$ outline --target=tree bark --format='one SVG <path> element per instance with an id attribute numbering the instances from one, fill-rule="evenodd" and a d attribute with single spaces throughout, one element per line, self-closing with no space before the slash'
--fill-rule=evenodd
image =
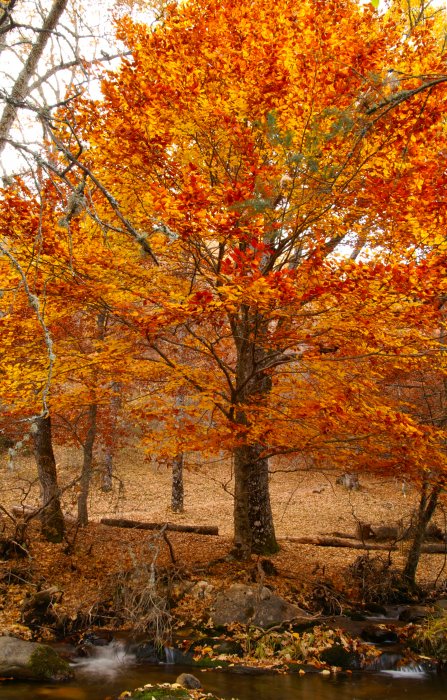
<path id="1" fill-rule="evenodd" d="M 64 520 L 61 508 L 56 466 L 52 443 L 51 420 L 49 415 L 38 418 L 35 423 L 36 429 L 33 436 L 34 444 L 34 450 L 42 496 L 42 503 L 44 507 L 41 514 L 41 526 L 44 537 L 51 542 L 62 542 L 64 535 Z"/>
<path id="2" fill-rule="evenodd" d="M 428 480 L 424 480 L 422 485 L 419 505 L 416 520 L 414 524 L 414 536 L 408 553 L 406 563 L 402 575 L 405 581 L 411 586 L 415 586 L 416 574 L 417 568 L 421 554 L 426 531 L 429 522 L 435 511 L 441 489 L 439 484 L 432 485 L 430 491 L 430 486 Z"/>
<path id="3" fill-rule="evenodd" d="M 97 426 L 97 404 L 95 403 L 90 405 L 88 413 L 88 426 L 87 433 L 83 447 L 83 462 L 80 480 L 80 493 L 78 499 L 78 516 L 77 521 L 80 526 L 86 526 L 88 523 L 88 499 L 92 474 L 93 456 L 93 449 L 96 436 Z"/>
<path id="4" fill-rule="evenodd" d="M 109 434 L 107 438 L 105 450 L 105 467 L 102 476 L 101 490 L 104 492 L 110 492 L 113 487 L 113 463 L 116 444 L 116 433 L 119 411 L 121 407 L 121 391 L 122 387 L 120 382 L 112 382 L 111 388 L 113 392 L 110 402 L 109 410 L 110 414 L 109 427 Z"/>
<path id="5" fill-rule="evenodd" d="M 260 554 L 273 554 L 279 550 L 275 534 L 269 488 L 269 460 L 261 455 L 264 450 L 263 446 L 258 444 L 250 446 L 249 450 L 251 461 L 249 471 L 249 515 L 252 543 L 252 552 Z"/>
<path id="6" fill-rule="evenodd" d="M 184 453 L 180 446 L 177 444 L 177 453 L 173 459 L 172 468 L 171 495 L 171 508 L 174 513 L 182 513 L 184 510 L 184 483 L 183 479 Z M 182 392 L 177 394 L 175 401 L 175 405 L 178 412 L 176 422 L 179 429 L 184 420 L 184 412 L 185 398 Z"/>
<path id="7" fill-rule="evenodd" d="M 234 500 L 234 546 L 233 553 L 236 558 L 241 559 L 248 559 L 252 551 L 252 533 L 250 519 L 250 502 L 249 498 L 250 478 L 250 461 L 249 454 L 251 449 L 247 446 L 235 447 L 233 454 L 234 460 L 234 477 L 235 481 Z"/>
<path id="8" fill-rule="evenodd" d="M 104 460 L 104 470 L 102 474 L 101 489 L 105 494 L 111 491 L 113 487 L 113 454 L 112 450 L 109 446 L 106 448 L 106 452 Z"/>
<path id="9" fill-rule="evenodd" d="M 52 31 L 54 30 L 66 8 L 68 0 L 54 0 L 51 8 L 43 23 L 42 27 L 38 33 L 36 40 L 31 49 L 24 66 L 16 80 L 4 108 L 0 121 L 0 155 L 2 154 L 8 137 L 16 116 L 19 104 L 28 96 L 28 88 L 31 78 L 35 75 L 38 64 Z"/>
<path id="10" fill-rule="evenodd" d="M 235 447 L 233 452 L 234 460 L 235 490 L 234 499 L 234 556 L 247 559 L 251 553 L 271 554 L 279 549 L 276 539 L 270 500 L 269 485 L 268 458 L 262 456 L 265 451 L 266 446 L 258 442 L 250 442 L 248 438 L 246 443 Z M 256 327 L 259 331 L 263 324 L 262 318 L 256 313 L 252 315 L 248 309 L 244 307 L 240 323 L 233 324 L 233 335 L 236 347 L 236 380 L 235 401 L 238 405 L 234 415 L 236 424 L 248 429 L 250 425 L 247 415 L 250 405 L 261 404 L 266 401 L 272 387 L 271 377 L 265 370 L 268 360 L 268 355 L 263 348 L 250 339 Z"/>
<path id="11" fill-rule="evenodd" d="M 171 500 L 171 508 L 174 513 L 182 513 L 184 510 L 184 490 L 183 473 L 184 455 L 182 451 L 174 457 L 172 465 L 172 477 Z"/>

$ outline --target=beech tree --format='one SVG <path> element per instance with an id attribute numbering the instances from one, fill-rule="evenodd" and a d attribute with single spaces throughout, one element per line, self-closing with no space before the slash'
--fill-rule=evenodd
<path id="1" fill-rule="evenodd" d="M 46 172 L 61 181 L 59 211 L 63 214 L 62 208 L 67 208 L 77 189 L 53 164 L 54 154 L 45 144 L 46 119 L 82 89 L 87 78 L 87 65 L 113 60 L 116 51 L 109 52 L 109 46 L 102 27 L 102 34 L 90 26 L 91 14 L 88 18 L 82 7 L 68 0 L 44 0 L 30 3 L 7 0 L 0 5 L 0 53 L 1 57 L 0 80 L 0 170 L 4 175 L 4 183 L 20 190 L 20 185 L 14 184 L 14 173 L 20 172 L 27 177 L 33 191 L 30 200 L 36 207 L 30 218 L 42 217 L 45 207 L 36 203 Z M 16 390 L 33 385 L 32 395 L 24 394 L 25 417 L 32 425 L 32 433 L 25 426 L 16 436 L 18 445 L 33 435 L 39 476 L 45 508 L 42 512 L 43 531 L 61 539 L 63 535 L 63 521 L 60 515 L 59 491 L 51 441 L 52 433 L 49 398 L 55 360 L 53 339 L 44 318 L 45 298 L 40 298 L 32 282 L 27 279 L 29 265 L 36 263 L 31 252 L 23 267 L 24 249 L 15 250 L 14 229 L 6 231 L 4 226 L 0 243 L 0 254 L 10 267 L 3 279 L 2 290 L 10 290 L 8 283 L 27 292 L 25 317 L 28 322 L 30 311 L 36 315 L 37 333 L 44 343 L 36 342 L 35 353 L 29 356 L 27 364 L 34 368 L 42 363 L 41 350 L 46 347 L 46 379 L 35 382 L 36 376 L 30 382 L 16 381 Z M 41 220 L 39 226 L 30 226 L 35 235 L 35 251 L 37 255 L 45 226 Z M 52 508 L 59 512 L 52 528 L 46 528 L 45 521 Z M 15 395 L 3 410 L 14 409 L 23 404 Z M 8 323 L 11 309 L 7 302 L 2 312 Z M 23 229 L 29 222 L 29 210 L 24 221 L 17 220 L 16 224 Z M 33 373 L 17 362 L 16 367 L 29 376 Z M 6 368 L 11 368 L 13 361 L 9 356 Z M 34 408 L 34 414 L 30 413 L 31 404 Z"/>
<path id="2" fill-rule="evenodd" d="M 397 302 L 412 298 L 411 278 L 404 280 L 400 270 L 409 245 L 415 250 L 424 224 L 426 236 L 435 230 L 439 215 L 421 204 L 420 192 L 427 172 L 436 168 L 444 128 L 442 114 L 445 97 L 444 52 L 437 19 L 422 13 L 418 22 L 410 22 L 405 3 L 393 2 L 384 14 L 356 3 L 282 2 L 274 6 L 263 0 L 248 3 L 195 0 L 178 7 L 170 4 L 157 26 L 149 27 L 124 19 L 118 23 L 118 36 L 132 52 L 119 71 L 104 77 L 102 101 L 79 104 L 75 121 L 88 145 L 76 163 L 80 171 L 99 178 L 149 254 L 140 264 L 147 277 L 146 306 L 131 321 L 145 334 L 152 360 L 163 364 L 175 383 L 187 387 L 196 400 L 195 410 L 211 414 L 206 437 L 233 450 L 235 475 L 235 549 L 241 557 L 253 551 L 275 551 L 276 543 L 268 491 L 268 457 L 285 451 L 312 451 L 317 457 L 331 430 L 338 430 L 338 446 L 370 434 L 371 421 L 408 436 L 411 419 L 386 407 L 381 411 L 360 371 L 352 371 L 357 383 L 346 386 L 340 361 L 362 356 L 398 354 L 408 347 L 408 338 L 389 325 L 398 315 Z M 119 229 L 122 224 L 100 194 L 91 192 L 102 220 Z M 336 253 L 345 244 L 351 245 L 351 261 Z M 191 368 L 182 359 L 186 350 L 198 359 Z M 60 148 L 68 131 L 61 128 L 56 137 Z M 393 251 L 386 261 L 379 259 L 383 249 Z M 73 153 L 65 146 L 65 159 L 73 163 Z M 64 116 L 67 125 L 74 123 L 69 110 Z M 337 354 L 338 363 L 329 364 L 328 356 Z M 405 195 L 404 215 L 398 206 Z"/>
<path id="3" fill-rule="evenodd" d="M 115 410 L 116 391 L 113 379 L 125 378 L 130 387 L 132 367 L 127 367 L 124 358 L 117 361 L 122 348 L 125 357 L 129 357 L 129 343 L 115 338 L 107 325 L 107 298 L 88 293 L 89 281 L 96 277 L 88 235 L 74 222 L 69 232 L 58 224 L 64 211 L 58 188 L 48 180 L 37 195 L 18 178 L 14 184 L 2 191 L 0 199 L 0 260 L 1 279 L 0 322 L 2 329 L 2 371 L 0 385 L 1 425 L 16 441 L 12 451 L 18 458 L 24 439 L 33 443 L 42 495 L 41 516 L 44 534 L 54 540 L 63 537 L 60 497 L 53 447 L 53 436 L 82 448 L 78 521 L 84 525 L 88 519 L 87 505 L 93 466 L 93 449 L 96 436 L 109 443 L 110 412 Z M 106 268 L 107 256 L 105 250 L 99 275 L 107 288 Z M 89 273 L 82 265 L 88 259 Z M 80 255 L 74 256 L 73 245 Z"/>
<path id="4" fill-rule="evenodd" d="M 405 2 L 392 2 L 384 14 L 356 3 L 281 0 L 274 7 L 265 0 L 250 2 L 192 0 L 178 7 L 170 3 L 151 28 L 124 18 L 118 22 L 118 37 L 131 51 L 119 70 L 104 75 L 102 100 L 83 99 L 43 118 L 47 134 L 57 152 L 51 169 L 83 203 L 83 209 L 73 205 L 55 225 L 49 239 L 60 246 L 62 226 L 70 226 L 64 269 L 75 271 L 79 286 L 66 284 L 74 298 L 108 310 L 120 330 L 101 364 L 122 369 L 124 382 L 129 366 L 150 389 L 137 403 L 142 416 L 159 420 L 177 458 L 184 448 L 233 452 L 235 477 L 235 553 L 241 557 L 277 549 L 268 488 L 269 457 L 297 453 L 339 465 L 348 459 L 363 467 L 418 472 L 427 460 L 437 460 L 444 469 L 444 455 L 433 435 L 379 388 L 389 362 L 397 367 L 427 351 L 435 341 L 420 326 L 424 312 L 444 284 L 445 250 L 437 240 L 445 213 L 437 198 L 445 177 L 440 162 L 444 140 L 445 58 L 438 17 L 408 15 Z M 437 245 L 429 264 L 421 262 L 421 250 L 428 242 Z M 415 455 L 408 455 L 408 443 L 418 441 Z M 183 406 L 175 406 L 177 396 L 184 396 Z"/>

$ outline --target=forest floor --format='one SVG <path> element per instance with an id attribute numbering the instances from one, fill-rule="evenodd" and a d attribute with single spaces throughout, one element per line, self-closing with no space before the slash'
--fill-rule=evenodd
<path id="1" fill-rule="evenodd" d="M 21 628 L 23 599 L 35 590 L 56 586 L 63 594 L 56 606 L 65 617 L 74 621 L 81 614 L 94 618 L 98 602 L 107 600 L 127 571 L 154 563 L 158 571 L 173 564 L 177 579 L 206 580 L 218 588 L 237 581 L 244 582 L 252 580 L 256 566 L 256 558 L 245 564 L 223 560 L 210 570 L 208 563 L 226 556 L 231 547 L 233 501 L 231 464 L 227 461 L 203 464 L 190 457 L 185 472 L 185 511 L 175 515 L 170 509 L 170 473 L 167 467 L 145 460 L 138 450 L 125 449 L 116 460 L 114 488 L 108 495 L 101 491 L 99 475 L 94 481 L 90 501 L 90 525 L 80 530 L 68 521 L 66 542 L 56 545 L 48 544 L 39 537 L 36 526 L 30 528 L 30 558 L 0 561 L 0 587 L 4 595 L 0 603 L 0 632 L 26 635 L 26 630 Z M 290 462 L 272 465 L 271 486 L 272 505 L 280 551 L 271 558 L 277 573 L 263 582 L 295 602 L 311 609 L 309 598 L 312 587 L 322 581 L 330 581 L 349 595 L 349 567 L 363 554 L 360 550 L 299 544 L 290 538 L 344 532 L 353 534 L 358 520 L 375 524 L 394 524 L 401 518 L 408 522 L 417 498 L 417 491 L 397 479 L 361 477 L 359 491 L 349 491 L 336 483 L 337 472 L 298 469 Z M 31 507 L 38 502 L 35 466 L 31 456 L 20 458 L 11 472 L 4 455 L 0 463 L 0 505 L 10 513 L 12 506 L 24 503 Z M 100 517 L 119 517 L 152 522 L 219 526 L 219 536 L 205 536 L 168 531 L 168 543 L 154 531 L 120 529 L 99 524 Z M 418 575 L 419 584 L 437 586 L 445 590 L 447 573 L 445 555 L 422 555 Z M 60 483 L 63 488 L 72 482 L 79 470 L 79 454 L 69 449 L 58 449 L 57 456 Z M 64 493 L 64 512 L 75 516 L 76 488 L 68 488 Z M 402 567 L 405 551 L 392 552 L 393 567 Z M 387 552 L 370 552 L 386 563 Z M 10 518 L 4 513 L 1 522 L 4 528 L 9 526 Z M 18 578 L 7 576 L 13 569 Z M 444 526 L 440 512 L 439 525 Z"/>

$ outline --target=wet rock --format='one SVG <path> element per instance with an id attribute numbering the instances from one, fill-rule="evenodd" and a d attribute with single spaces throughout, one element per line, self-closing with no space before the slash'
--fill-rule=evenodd
<path id="1" fill-rule="evenodd" d="M 379 656 L 371 659 L 367 659 L 365 665 L 365 670 L 370 671 L 385 671 L 395 669 L 399 662 L 401 661 L 402 655 L 397 653 L 384 653 Z"/>
<path id="2" fill-rule="evenodd" d="M 323 651 L 320 655 L 320 660 L 329 665 L 341 668 L 344 670 L 360 670 L 361 666 L 361 660 L 359 654 L 345 649 L 342 644 L 334 644 L 333 646 Z"/>
<path id="3" fill-rule="evenodd" d="M 375 644 L 393 644 L 398 642 L 398 635 L 394 630 L 382 625 L 371 624 L 364 627 L 361 632 L 361 638 L 365 641 Z"/>
<path id="4" fill-rule="evenodd" d="M 364 613 L 357 611 L 353 611 L 350 615 L 350 619 L 354 621 L 365 621 L 366 619 L 366 617 Z"/>
<path id="5" fill-rule="evenodd" d="M 435 601 L 434 606 L 436 611 L 442 611 L 447 612 L 447 598 L 442 598 Z"/>
<path id="6" fill-rule="evenodd" d="M 22 640 L 13 637 L 5 636 L 0 638 L 0 676 L 24 680 L 47 681 L 56 681 L 60 682 L 72 678 L 73 672 L 68 663 L 63 659 L 50 647 L 46 645 Z"/>
<path id="7" fill-rule="evenodd" d="M 386 616 L 387 614 L 387 609 L 383 605 L 376 603 L 371 602 L 365 605 L 364 610 L 367 615 L 377 615 Z"/>
<path id="8" fill-rule="evenodd" d="M 265 628 L 277 625 L 298 617 L 310 617 L 305 611 L 274 594 L 267 587 L 252 587 L 242 584 L 235 584 L 228 589 L 218 594 L 211 612 L 211 620 L 216 627 L 223 626 L 237 622 L 242 623 L 250 623 Z"/>
<path id="9" fill-rule="evenodd" d="M 175 682 L 185 688 L 190 689 L 200 689 L 203 687 L 199 679 L 193 675 L 188 673 L 181 673 L 177 678 Z"/>
<path id="10" fill-rule="evenodd" d="M 101 631 L 97 632 L 90 632 L 84 635 L 83 640 L 84 643 L 87 643 L 93 646 L 101 647 L 109 645 L 113 638 L 113 633 L 109 631 Z"/>
<path id="11" fill-rule="evenodd" d="M 131 653 L 134 653 L 138 661 L 143 661 L 147 663 L 153 663 L 155 664 L 165 660 L 165 655 L 164 650 L 150 642 L 144 642 L 137 645 L 132 645 L 130 648 Z"/>
<path id="12" fill-rule="evenodd" d="M 426 619 L 430 615 L 432 614 L 432 610 L 426 606 L 420 606 L 416 605 L 406 607 L 400 612 L 398 620 L 410 623 L 414 623 L 419 622 Z"/>

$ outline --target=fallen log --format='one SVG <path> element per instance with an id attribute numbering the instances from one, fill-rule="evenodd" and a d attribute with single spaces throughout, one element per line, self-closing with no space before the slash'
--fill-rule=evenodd
<path id="1" fill-rule="evenodd" d="M 336 531 L 328 533 L 323 533 L 320 535 L 326 537 L 339 538 L 353 540 L 359 540 L 359 538 L 354 534 L 352 534 Z"/>
<path id="2" fill-rule="evenodd" d="M 33 508 L 29 506 L 12 506 L 11 511 L 12 515 L 18 518 L 23 518 L 28 521 L 37 516 L 44 510 L 42 507 L 38 508 Z M 66 522 L 72 524 L 76 522 L 76 518 L 71 515 L 63 514 Z"/>
<path id="3" fill-rule="evenodd" d="M 301 544 L 307 544 L 315 546 L 360 549 L 364 550 L 393 551 L 397 551 L 401 548 L 393 544 L 367 544 L 359 540 L 347 539 L 336 537 L 297 537 L 289 536 L 281 539 Z M 443 543 L 436 543 L 432 544 L 423 544 L 421 548 L 421 553 L 426 554 L 447 554 L 447 544 Z"/>
<path id="4" fill-rule="evenodd" d="M 131 528 L 147 530 L 158 530 L 164 528 L 168 531 L 174 531 L 206 535 L 218 535 L 218 526 L 185 525 L 173 523 L 159 523 L 143 522 L 119 518 L 101 518 L 100 523 L 107 526 L 126 528 Z"/>
<path id="5" fill-rule="evenodd" d="M 421 553 L 425 554 L 436 553 L 447 554 L 447 543 L 434 543 L 432 544 L 423 544 L 421 548 Z"/>
<path id="6" fill-rule="evenodd" d="M 283 539 L 300 544 L 307 544 L 315 546 L 345 548 L 369 550 L 381 550 L 388 551 L 397 550 L 396 546 L 391 546 L 375 544 L 366 544 L 361 541 L 357 541 L 353 539 L 343 539 L 339 537 L 294 537 L 290 536 Z"/>

